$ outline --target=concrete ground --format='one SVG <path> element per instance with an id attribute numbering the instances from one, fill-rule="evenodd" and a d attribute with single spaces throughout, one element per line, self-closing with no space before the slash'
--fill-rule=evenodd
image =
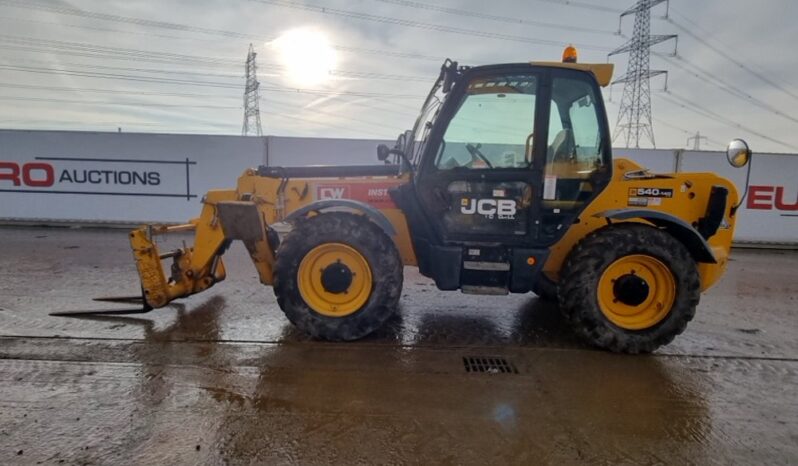
<path id="1" fill-rule="evenodd" d="M 339 344 L 314 341 L 295 331 L 283 316 L 270 289 L 260 285 L 241 245 L 234 246 L 227 256 L 229 280 L 178 305 L 136 316 L 77 318 L 49 317 L 48 311 L 105 307 L 88 298 L 129 293 L 138 287 L 125 231 L 1 228 L 0 233 L 0 464 L 287 464 L 429 463 L 434 464 L 566 464 L 575 462 L 641 464 L 798 464 L 798 254 L 791 252 L 736 250 L 725 279 L 703 297 L 695 320 L 675 342 L 650 356 L 623 356 L 590 349 L 576 342 L 553 306 L 528 295 L 482 297 L 440 292 L 413 269 L 407 269 L 400 314 L 376 335 L 362 341 Z M 517 368 L 518 374 L 467 373 L 463 368 L 466 357 L 501 357 Z"/>

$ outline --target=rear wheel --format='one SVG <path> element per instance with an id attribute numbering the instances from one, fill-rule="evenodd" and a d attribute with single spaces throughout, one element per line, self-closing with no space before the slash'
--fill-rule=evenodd
<path id="1" fill-rule="evenodd" d="M 290 321 L 300 329 L 315 337 L 331 340 L 352 340 L 364 337 L 378 328 L 395 312 L 401 292 L 403 277 L 400 257 L 392 241 L 381 228 L 363 216 L 347 213 L 337 212 L 319 215 L 303 221 L 288 234 L 277 252 L 274 287 L 278 303 Z"/>
<path id="2" fill-rule="evenodd" d="M 577 333 L 593 345 L 614 351 L 632 353 L 649 352 L 670 342 L 685 329 L 688 322 L 693 318 L 700 296 L 700 282 L 695 262 L 683 244 L 663 230 L 640 224 L 621 224 L 607 227 L 588 236 L 575 247 L 564 265 L 558 291 L 558 298 L 561 309 L 572 323 Z"/>

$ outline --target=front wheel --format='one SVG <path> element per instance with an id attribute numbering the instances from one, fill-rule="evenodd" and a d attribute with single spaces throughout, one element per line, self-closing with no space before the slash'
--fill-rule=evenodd
<path id="1" fill-rule="evenodd" d="M 670 342 L 685 329 L 687 324 L 693 317 L 700 298 L 700 281 L 695 262 L 684 245 L 665 231 L 642 224 L 616 224 L 597 231 L 580 242 L 570 254 L 563 268 L 558 290 L 559 306 L 581 337 L 593 345 L 616 352 L 636 353 L 649 352 Z"/>
<path id="2" fill-rule="evenodd" d="M 352 340 L 362 338 L 380 327 L 397 309 L 403 280 L 401 259 L 392 241 L 381 228 L 363 216 L 348 213 L 337 212 L 322 214 L 303 221 L 287 235 L 277 252 L 274 287 L 278 302 L 288 319 L 298 328 L 315 337 L 331 340 Z"/>

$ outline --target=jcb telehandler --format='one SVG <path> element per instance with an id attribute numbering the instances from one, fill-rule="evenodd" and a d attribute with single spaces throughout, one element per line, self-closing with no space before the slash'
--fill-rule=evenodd
<path id="1" fill-rule="evenodd" d="M 694 316 L 701 292 L 714 284 L 726 269 L 733 234 L 738 195 L 731 181 L 709 173 L 653 174 L 630 160 L 611 157 L 611 137 L 600 88 L 611 83 L 612 64 L 576 64 L 571 50 L 563 62 L 541 62 L 465 67 L 446 59 L 412 129 L 402 134 L 393 149 L 381 144 L 377 156 L 385 165 L 364 166 L 262 167 L 245 170 L 234 189 L 213 190 L 204 195 L 201 216 L 182 226 L 149 225 L 129 233 L 140 278 L 145 310 L 162 307 L 174 300 L 204 291 L 226 277 L 222 256 L 233 240 L 243 240 L 263 283 L 272 286 L 280 306 L 293 325 L 316 337 L 331 340 L 354 340 L 372 333 L 396 311 L 403 283 L 403 266 L 416 266 L 441 289 L 478 294 L 534 293 L 555 300 L 577 333 L 596 346 L 619 352 L 649 352 L 673 340 Z M 153 235 L 193 230 L 194 245 L 161 255 Z M 747 164 L 751 154 L 745 142 L 735 139 L 728 149 L 729 161 L 737 167 Z M 272 226 L 280 221 L 293 225 L 282 241 Z M 172 258 L 171 272 L 166 275 L 160 261 Z"/>

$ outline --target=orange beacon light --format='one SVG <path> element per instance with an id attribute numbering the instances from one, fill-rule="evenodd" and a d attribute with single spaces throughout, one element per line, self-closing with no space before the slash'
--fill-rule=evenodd
<path id="1" fill-rule="evenodd" d="M 577 63 L 577 50 L 573 45 L 569 45 L 564 49 L 562 59 L 563 63 Z"/>

